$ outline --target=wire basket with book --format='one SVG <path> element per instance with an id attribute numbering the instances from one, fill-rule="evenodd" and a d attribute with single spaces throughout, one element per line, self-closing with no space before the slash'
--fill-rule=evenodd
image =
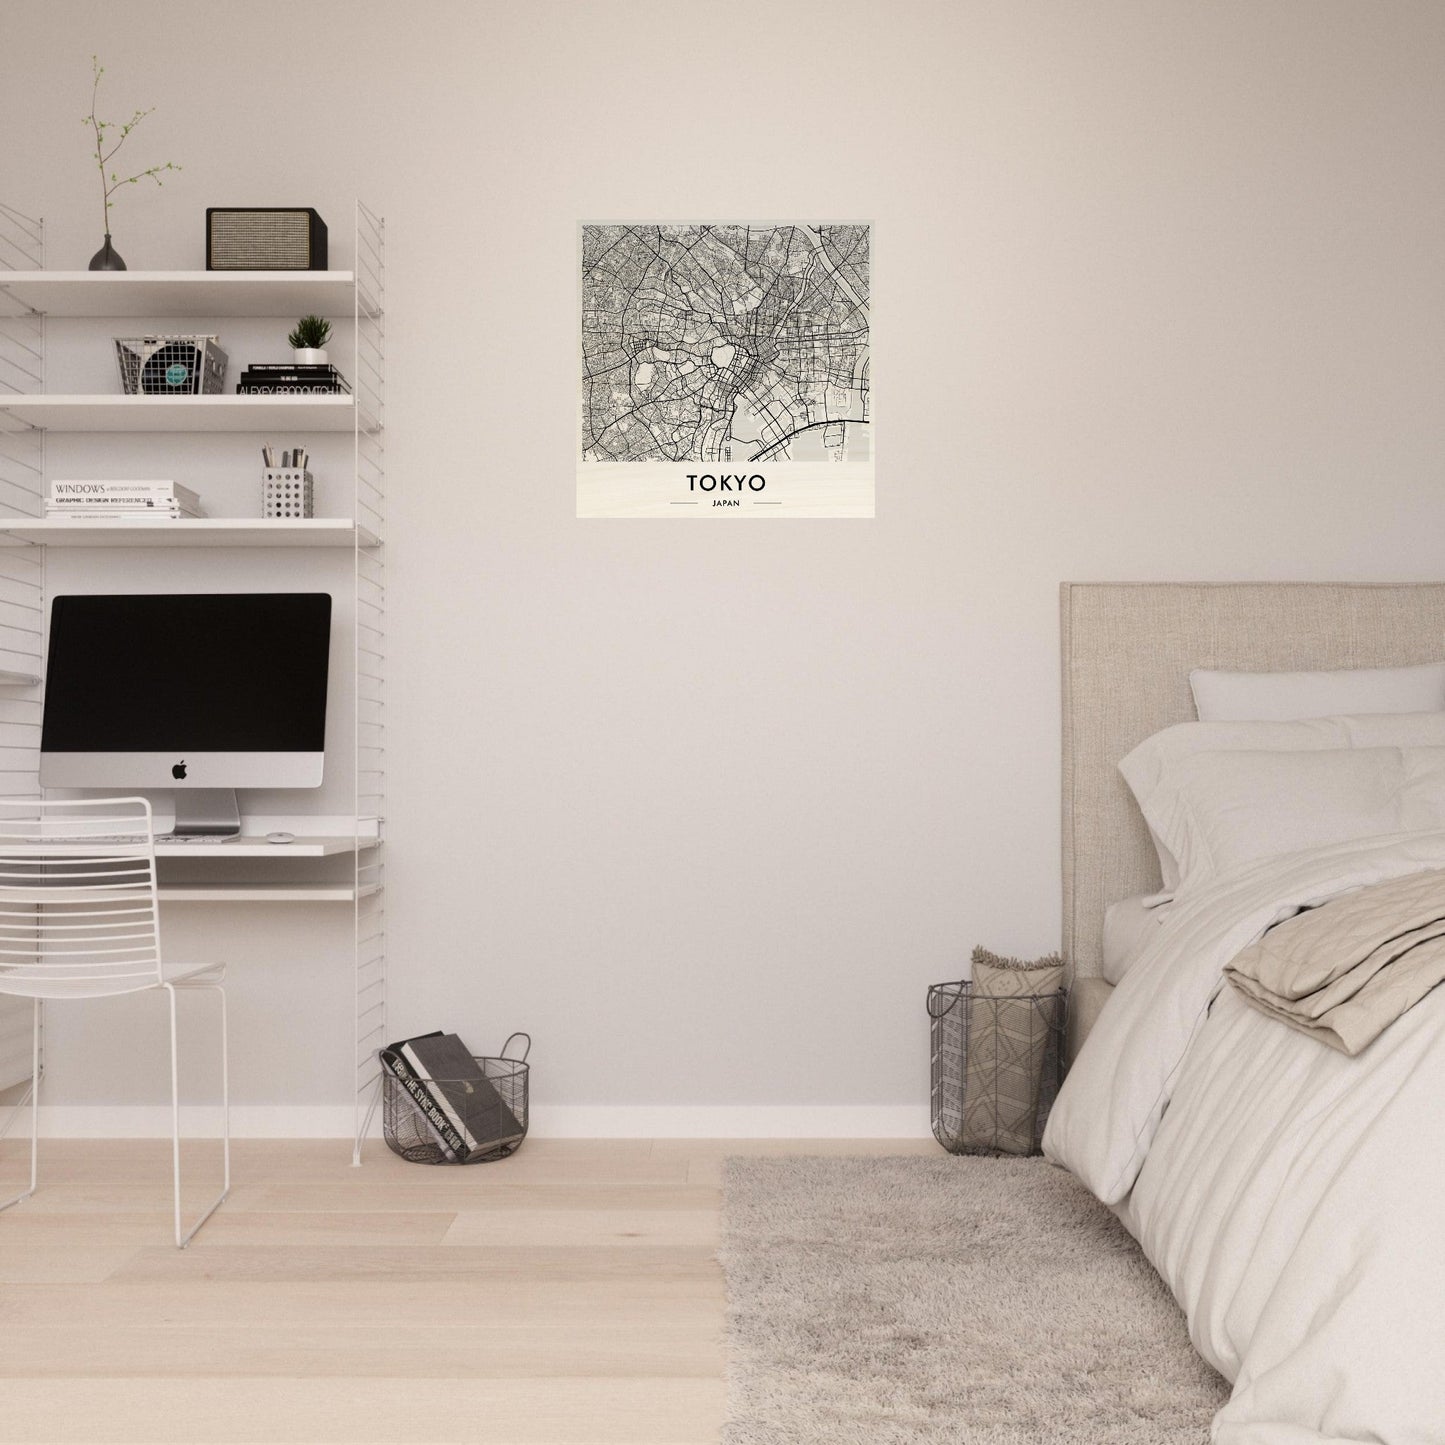
<path id="1" fill-rule="evenodd" d="M 142 337 L 115 337 L 114 342 L 123 393 L 127 395 L 190 395 L 217 394 L 223 391 L 228 358 L 215 335 L 189 334 L 153 334 Z"/>
<path id="2" fill-rule="evenodd" d="M 504 1158 L 515 1152 L 527 1134 L 528 1120 L 530 1035 L 520 1032 L 510 1035 L 498 1056 L 474 1056 L 457 1035 L 438 1031 L 395 1042 L 378 1051 L 382 1069 L 383 1134 L 390 1150 L 411 1162 L 427 1164 L 472 1164 Z M 517 1040 L 523 1041 L 520 1057 L 507 1057 Z"/>

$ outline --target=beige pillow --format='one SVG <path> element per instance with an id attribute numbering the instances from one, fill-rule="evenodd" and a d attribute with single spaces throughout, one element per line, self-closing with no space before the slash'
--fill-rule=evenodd
<path id="1" fill-rule="evenodd" d="M 962 1138 L 963 1148 L 1027 1155 L 1034 1151 L 1043 1069 L 1053 1027 L 1058 1019 L 1053 1006 L 1037 1002 L 1034 996 L 1057 993 L 1063 984 L 1064 963 L 1057 953 L 1030 963 L 998 956 L 978 947 L 972 955 L 972 983 L 965 1072 Z"/>

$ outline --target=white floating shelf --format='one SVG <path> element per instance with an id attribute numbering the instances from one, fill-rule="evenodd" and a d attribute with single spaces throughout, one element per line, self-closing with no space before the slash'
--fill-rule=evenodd
<path id="1" fill-rule="evenodd" d="M 351 395 L 267 396 L 229 394 L 193 396 L 100 395 L 51 395 L 9 395 L 0 397 L 0 414 L 41 429 L 72 432 L 240 432 L 286 430 L 293 432 L 350 432 L 356 424 L 356 408 Z"/>
<path id="2" fill-rule="evenodd" d="M 159 883 L 157 890 L 159 901 L 166 902 L 246 903 L 347 903 L 356 901 L 358 893 L 353 885 L 303 884 L 175 884 Z M 359 893 L 363 898 L 378 891 L 374 886 L 364 886 Z"/>
<path id="3" fill-rule="evenodd" d="M 357 852 L 355 836 L 298 836 L 289 844 L 270 844 L 264 836 L 244 835 L 217 843 L 187 843 L 156 841 L 156 858 L 184 858 L 199 861 L 223 861 L 241 858 L 315 858 Z M 374 846 L 372 842 L 362 839 L 363 848 Z"/>
<path id="4" fill-rule="evenodd" d="M 349 271 L 274 272 L 136 271 L 109 273 L 82 271 L 20 271 L 4 273 L 0 289 L 22 304 L 54 317 L 259 317 L 292 318 L 309 312 L 349 318 L 353 309 L 354 274 Z"/>
<path id="5" fill-rule="evenodd" d="M 377 546 L 376 535 L 346 519 L 260 519 L 252 518 L 55 520 L 47 518 L 0 521 L 0 535 L 39 545 L 86 547 L 329 547 Z"/>
<path id="6" fill-rule="evenodd" d="M 185 859 L 208 863 L 261 858 L 274 859 L 317 858 L 358 852 L 356 836 L 297 835 L 290 844 L 270 843 L 264 835 L 242 835 L 218 841 L 179 842 L 156 838 L 155 851 L 157 859 Z M 88 847 L 83 839 L 48 838 L 25 844 L 21 851 L 28 857 L 74 858 Z M 376 839 L 362 838 L 359 850 L 366 851 L 376 846 Z"/>

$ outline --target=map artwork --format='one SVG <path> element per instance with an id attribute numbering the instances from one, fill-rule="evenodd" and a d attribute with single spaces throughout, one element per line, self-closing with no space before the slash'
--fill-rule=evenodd
<path id="1" fill-rule="evenodd" d="M 875 511 L 869 341 L 871 225 L 864 223 L 636 223 L 583 224 L 580 229 L 580 416 L 577 470 L 577 515 L 588 517 L 872 517 Z"/>

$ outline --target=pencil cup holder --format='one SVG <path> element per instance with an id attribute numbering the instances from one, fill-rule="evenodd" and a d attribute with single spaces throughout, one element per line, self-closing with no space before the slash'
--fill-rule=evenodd
<path id="1" fill-rule="evenodd" d="M 264 468 L 262 472 L 263 492 L 263 518 L 312 518 L 314 514 L 314 479 L 309 471 L 286 468 Z"/>
<path id="2" fill-rule="evenodd" d="M 382 1119 L 385 1142 L 394 1153 L 411 1162 L 425 1164 L 470 1164 L 497 1161 L 516 1152 L 526 1135 L 528 1126 L 530 1035 L 517 1032 L 507 1039 L 499 1056 L 474 1056 L 482 1079 L 435 1079 L 416 1076 L 397 1055 L 385 1049 L 379 1051 L 382 1074 Z M 507 1057 L 507 1052 L 517 1040 L 525 1041 L 520 1059 Z M 462 1130 L 462 1142 L 458 1148 L 458 1130 Z"/>

